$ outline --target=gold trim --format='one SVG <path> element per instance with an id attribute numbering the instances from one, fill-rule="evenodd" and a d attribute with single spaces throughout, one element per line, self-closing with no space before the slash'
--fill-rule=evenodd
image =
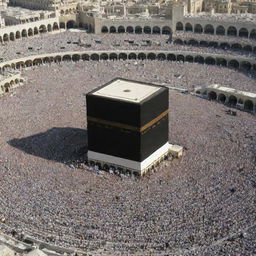
<path id="1" fill-rule="evenodd" d="M 114 122 L 97 118 L 89 116 L 87 116 L 87 120 L 93 122 L 105 125 L 113 126 L 116 127 L 133 131 L 143 132 L 144 131 L 150 127 L 152 126 L 163 118 L 167 115 L 168 115 L 169 111 L 170 110 L 166 110 L 157 117 L 149 122 L 143 126 L 142 127 L 138 127 L 132 126 L 117 122 Z"/>

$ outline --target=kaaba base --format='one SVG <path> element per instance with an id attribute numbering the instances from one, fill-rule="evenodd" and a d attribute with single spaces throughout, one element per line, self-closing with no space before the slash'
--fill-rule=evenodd
<path id="1" fill-rule="evenodd" d="M 168 142 L 154 152 L 148 157 L 141 162 L 139 162 L 127 159 L 117 157 L 88 150 L 88 163 L 91 164 L 99 165 L 104 169 L 116 169 L 121 172 L 124 172 L 136 175 L 137 176 L 142 176 L 146 173 L 153 167 L 170 154 L 170 145 Z"/>

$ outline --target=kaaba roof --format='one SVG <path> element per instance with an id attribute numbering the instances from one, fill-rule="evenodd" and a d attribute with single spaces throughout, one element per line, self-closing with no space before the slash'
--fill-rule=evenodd
<path id="1" fill-rule="evenodd" d="M 99 96 L 118 99 L 131 102 L 138 103 L 142 101 L 156 92 L 161 89 L 161 86 L 158 86 L 150 84 L 135 81 L 118 78 L 113 80 L 107 84 L 93 92 L 92 94 L 98 96 Z"/>

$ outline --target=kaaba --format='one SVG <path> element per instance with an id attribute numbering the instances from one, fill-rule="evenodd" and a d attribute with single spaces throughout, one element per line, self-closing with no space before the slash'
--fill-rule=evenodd
<path id="1" fill-rule="evenodd" d="M 153 165 L 169 153 L 168 130 L 169 124 L 168 120 L 169 104 L 169 90 L 165 87 L 152 84 L 117 78 L 90 92 L 86 95 L 87 117 L 88 141 L 88 161 L 92 163 L 97 163 L 103 166 L 112 166 L 121 170 L 125 170 L 141 176 Z"/>

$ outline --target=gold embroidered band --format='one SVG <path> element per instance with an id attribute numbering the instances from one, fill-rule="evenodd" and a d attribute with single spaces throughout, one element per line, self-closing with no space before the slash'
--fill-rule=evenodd
<path id="1" fill-rule="evenodd" d="M 157 117 L 149 122 L 143 126 L 142 127 L 138 127 L 132 126 L 117 122 L 114 122 L 106 120 L 95 118 L 96 117 L 87 116 L 87 120 L 93 122 L 101 124 L 106 125 L 117 127 L 122 129 L 126 129 L 128 130 L 142 132 L 146 130 L 147 129 L 152 126 L 163 118 L 168 115 L 169 111 L 170 110 L 166 110 Z"/>

